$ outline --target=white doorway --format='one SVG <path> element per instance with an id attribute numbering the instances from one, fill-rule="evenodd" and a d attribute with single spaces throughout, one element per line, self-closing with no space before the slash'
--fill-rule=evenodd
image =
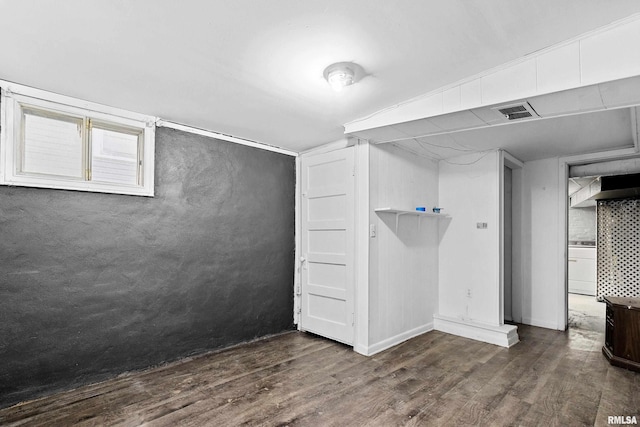
<path id="1" fill-rule="evenodd" d="M 597 226 L 596 201 L 581 194 L 587 192 L 600 177 L 570 177 L 568 183 L 568 212 L 567 223 L 568 229 L 567 240 L 567 285 L 568 317 L 567 324 L 568 328 L 604 332 L 605 321 L 604 316 L 605 305 L 596 300 L 597 262 L 597 251 L 596 242 Z"/>
<path id="2" fill-rule="evenodd" d="M 521 323 L 523 308 L 523 275 L 522 271 L 523 267 L 522 221 L 523 209 L 523 163 L 507 153 L 503 152 L 502 159 L 501 182 L 501 206 L 500 210 L 501 222 L 501 322 Z"/>
<path id="3" fill-rule="evenodd" d="M 623 203 L 625 199 L 636 197 L 635 188 L 630 188 L 613 186 L 609 180 L 640 173 L 640 159 L 635 150 L 621 150 L 617 152 L 603 153 L 603 157 L 585 156 L 561 159 L 561 177 L 566 185 L 563 189 L 569 197 L 563 198 L 565 237 L 563 244 L 566 255 L 563 266 L 566 279 L 564 298 L 567 316 L 566 324 L 569 328 L 603 332 L 605 324 L 605 305 L 602 300 L 604 295 L 619 296 L 616 290 L 609 287 L 613 283 L 630 283 L 634 281 L 620 279 L 620 274 L 608 272 L 608 267 L 615 265 L 621 271 L 636 271 L 638 269 L 626 267 L 620 254 L 633 253 L 629 240 L 623 232 L 620 238 L 612 239 L 617 233 L 609 226 L 613 224 L 628 225 L 633 223 L 626 214 L 621 218 L 610 217 L 612 204 Z M 607 243 L 612 241 L 621 242 L 621 252 L 616 253 Z M 629 234 L 635 235 L 636 229 Z"/>
<path id="4" fill-rule="evenodd" d="M 503 212 L 504 218 L 503 239 L 504 255 L 503 270 L 504 279 L 503 281 L 504 309 L 503 322 L 513 322 L 512 309 L 512 290 L 513 282 L 512 269 L 513 225 L 513 200 L 512 169 L 504 165 L 504 188 L 503 186 L 504 196 Z"/>
<path id="5" fill-rule="evenodd" d="M 302 157 L 301 162 L 302 175 L 301 180 L 302 195 L 301 224 L 302 231 L 301 242 L 301 307 L 299 328 L 340 342 L 353 345 L 354 339 L 354 305 L 355 217 L 355 191 L 354 146 L 330 152 Z"/>

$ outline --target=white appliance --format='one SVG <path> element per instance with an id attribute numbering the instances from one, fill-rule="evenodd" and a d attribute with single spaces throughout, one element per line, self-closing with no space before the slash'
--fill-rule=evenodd
<path id="1" fill-rule="evenodd" d="M 596 292 L 596 281 L 597 277 L 596 262 L 596 256 L 597 252 L 595 247 L 576 246 L 569 246 L 568 251 L 568 289 L 570 293 L 574 293 L 586 295 L 595 296 Z"/>

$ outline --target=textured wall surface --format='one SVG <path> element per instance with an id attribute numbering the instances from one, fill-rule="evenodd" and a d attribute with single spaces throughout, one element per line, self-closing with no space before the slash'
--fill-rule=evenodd
<path id="1" fill-rule="evenodd" d="M 568 241 L 596 241 L 596 208 L 595 207 L 581 208 L 569 208 L 568 217 Z"/>
<path id="2" fill-rule="evenodd" d="M 156 194 L 154 198 L 0 186 L 0 407 L 48 393 L 108 378 L 126 371 L 139 369 L 292 328 L 293 301 L 295 161 L 293 157 L 159 127 L 156 142 Z"/>

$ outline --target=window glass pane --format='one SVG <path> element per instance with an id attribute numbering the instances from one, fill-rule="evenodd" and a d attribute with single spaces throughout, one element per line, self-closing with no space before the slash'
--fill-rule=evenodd
<path id="1" fill-rule="evenodd" d="M 92 180 L 97 181 L 123 184 L 138 185 L 138 147 L 139 135 L 92 127 L 91 134 L 92 172 Z"/>
<path id="2" fill-rule="evenodd" d="M 30 110 L 24 110 L 24 129 L 23 152 L 22 172 L 45 174 L 81 178 L 83 177 L 82 146 L 82 119 L 62 116 L 47 117 Z"/>

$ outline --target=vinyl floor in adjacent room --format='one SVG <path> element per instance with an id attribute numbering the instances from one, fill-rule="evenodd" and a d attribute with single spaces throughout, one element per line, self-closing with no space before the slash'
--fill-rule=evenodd
<path id="1" fill-rule="evenodd" d="M 520 325 L 519 331 L 521 342 L 509 349 L 432 331 L 371 357 L 361 356 L 345 346 L 304 333 L 293 332 L 138 373 L 128 374 L 112 380 L 0 410 L 0 425 L 18 425 L 217 426 L 256 425 L 328 426 L 461 425 L 520 425 L 540 426 L 607 425 L 607 416 L 626 415 L 640 417 L 640 374 L 610 366 L 601 354 L 603 333 L 576 328 L 563 332 Z"/>

